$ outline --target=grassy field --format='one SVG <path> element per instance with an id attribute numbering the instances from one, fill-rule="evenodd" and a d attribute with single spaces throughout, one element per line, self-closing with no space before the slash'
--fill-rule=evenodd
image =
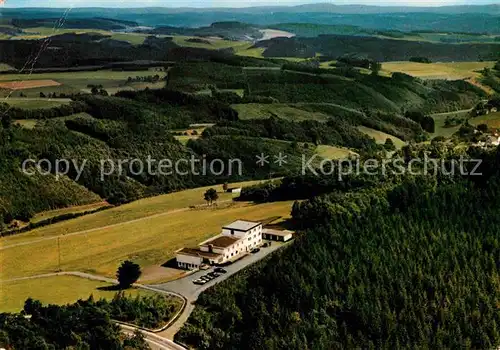
<path id="1" fill-rule="evenodd" d="M 24 119 L 20 120 L 15 120 L 14 123 L 23 127 L 30 129 L 34 128 L 37 124 L 38 123 L 42 123 L 46 122 L 44 120 L 30 119 Z M 78 113 L 69 116 L 53 118 L 50 119 L 51 121 L 56 120 L 61 120 L 63 121 L 72 119 L 80 117 L 85 118 L 93 118 L 93 117 L 86 113 Z"/>
<path id="2" fill-rule="evenodd" d="M 406 143 L 402 140 L 396 137 L 386 133 L 377 130 L 362 126 L 358 126 L 358 130 L 375 139 L 375 141 L 379 144 L 385 144 L 385 143 L 388 138 L 393 140 L 393 141 L 395 145 L 398 149 L 402 148 Z"/>
<path id="3" fill-rule="evenodd" d="M 41 91 L 46 94 L 54 92 L 59 93 L 72 93 L 81 91 L 86 92 L 90 92 L 89 84 L 94 85 L 102 85 L 110 94 L 122 90 L 144 89 L 145 87 L 156 88 L 164 86 L 164 82 L 152 83 L 136 83 L 126 84 L 128 77 L 158 75 L 162 78 L 167 74 L 164 72 L 158 72 L 154 70 L 142 71 L 121 71 L 101 70 L 99 71 L 66 72 L 23 74 L 0 74 L 0 82 L 40 80 L 53 80 L 61 84 L 60 86 L 45 87 L 21 90 L 29 97 L 38 97 Z M 14 96 L 18 96 L 19 92 L 15 92 Z"/>
<path id="4" fill-rule="evenodd" d="M 264 48 L 254 48 L 250 46 L 250 47 L 243 48 L 245 47 L 238 47 L 236 50 L 236 55 L 243 56 L 245 56 L 257 58 L 264 58 L 263 54 L 265 50 Z"/>
<path id="5" fill-rule="evenodd" d="M 443 136 L 441 137 L 449 138 L 454 134 L 460 129 L 460 125 L 452 126 L 445 126 L 445 122 L 448 117 L 452 117 L 464 119 L 468 119 L 469 115 L 469 111 L 460 111 L 456 112 L 442 113 L 431 115 L 435 122 L 435 131 L 432 135 L 432 137 Z"/>
<path id="6" fill-rule="evenodd" d="M 112 299 L 116 293 L 115 291 L 102 290 L 102 287 L 108 287 L 109 283 L 100 282 L 72 276 L 56 276 L 31 280 L 27 280 L 8 282 L 0 282 L 0 312 L 18 312 L 22 310 L 25 300 L 30 297 L 40 301 L 45 304 L 55 304 L 62 305 L 75 302 L 80 299 L 87 299 L 91 294 L 96 299 Z M 126 295 L 134 296 L 151 294 L 151 292 L 135 289 L 131 289 L 126 292 Z"/>
<path id="7" fill-rule="evenodd" d="M 27 129 L 32 129 L 37 125 L 38 121 L 39 120 L 31 119 L 26 119 L 24 120 L 15 120 L 14 123 L 15 124 L 23 127 Z"/>
<path id="8" fill-rule="evenodd" d="M 2 101 L 7 103 L 11 106 L 26 109 L 31 109 L 50 108 L 57 107 L 63 104 L 66 104 L 70 102 L 70 99 L 60 99 L 38 98 L 9 98 Z"/>
<path id="9" fill-rule="evenodd" d="M 33 223 L 37 223 L 41 221 L 60 216 L 68 214 L 73 214 L 84 213 L 84 212 L 97 210 L 104 207 L 109 206 L 109 203 L 103 201 L 96 203 L 70 207 L 66 208 L 52 210 L 39 213 L 34 216 L 30 221 Z"/>
<path id="10" fill-rule="evenodd" d="M 210 188 L 215 188 L 219 193 L 219 201 L 226 201 L 232 199 L 233 195 L 229 193 L 222 193 L 222 185 L 218 185 L 198 188 L 197 188 L 139 200 L 107 210 L 51 225 L 18 235 L 0 238 L 0 247 L 30 240 L 98 228 L 121 223 L 132 220 L 140 219 L 174 210 L 186 209 L 192 206 L 204 205 L 206 203 L 203 198 L 203 194 Z M 250 181 L 232 184 L 230 187 L 236 187 L 247 186 L 259 183 L 260 181 Z"/>
<path id="11" fill-rule="evenodd" d="M 187 144 L 188 141 L 198 139 L 206 128 L 206 126 L 201 126 L 199 127 L 195 127 L 185 130 L 187 129 L 181 130 L 174 130 L 171 132 L 176 132 L 187 133 L 187 135 L 176 135 L 174 136 L 177 140 L 183 144 Z"/>
<path id="12" fill-rule="evenodd" d="M 13 67 L 9 65 L 4 63 L 0 63 L 0 71 L 6 71 L 15 69 Z"/>
<path id="13" fill-rule="evenodd" d="M 56 29 L 47 27 L 35 27 L 33 28 L 25 29 L 25 34 L 14 37 L 15 39 L 34 40 L 52 36 L 70 33 L 80 34 L 87 33 L 96 33 L 110 36 L 111 39 L 128 42 L 134 45 L 138 45 L 143 44 L 145 39 L 148 35 L 147 34 L 133 33 L 117 33 L 109 31 L 94 29 L 82 29 L 60 28 Z"/>
<path id="14" fill-rule="evenodd" d="M 353 152 L 348 149 L 339 147 L 325 145 L 321 145 L 316 148 L 316 153 L 321 157 L 327 159 L 345 159 L 349 158 L 349 156 L 357 154 Z"/>
<path id="15" fill-rule="evenodd" d="M 231 92 L 235 93 L 241 97 L 244 97 L 244 89 L 220 89 L 220 91 L 225 92 Z"/>
<path id="16" fill-rule="evenodd" d="M 495 112 L 497 113 L 489 113 L 491 114 L 476 117 L 469 120 L 469 123 L 473 125 L 487 124 L 490 129 L 500 129 L 500 112 Z"/>
<path id="17" fill-rule="evenodd" d="M 433 63 L 427 64 L 423 63 L 409 62 L 388 62 L 382 64 L 382 71 L 391 73 L 396 72 L 400 72 L 424 79 L 448 79 L 452 80 L 478 77 L 480 75 L 474 71 L 483 70 L 485 67 L 492 68 L 496 62 L 464 62 L 442 63 Z"/>
<path id="18" fill-rule="evenodd" d="M 172 37 L 173 42 L 180 46 L 189 47 L 203 48 L 208 49 L 217 49 L 234 48 L 235 50 L 239 50 L 247 48 L 251 44 L 248 42 L 234 41 L 226 40 L 218 38 L 213 38 L 205 37 L 201 38 L 195 37 L 177 35 Z M 200 39 L 204 42 L 199 42 L 189 41 L 193 39 Z"/>
<path id="19" fill-rule="evenodd" d="M 278 202 L 255 205 L 248 203 L 220 204 L 220 208 L 187 210 L 169 213 L 168 215 L 157 216 L 117 226 L 107 227 L 83 234 L 36 242 L 29 245 L 19 246 L 2 250 L 0 280 L 52 272 L 58 269 L 58 261 L 60 253 L 61 270 L 89 272 L 112 277 L 121 262 L 128 259 L 137 262 L 143 267 L 163 264 L 173 257 L 176 250 L 185 246 L 195 246 L 200 242 L 219 233 L 221 226 L 237 219 L 262 220 L 272 216 L 290 217 L 292 202 Z M 63 235 L 64 229 L 56 232 Z M 99 213 L 105 214 L 113 209 Z M 59 240 L 60 252 L 58 247 Z"/>
<path id="20" fill-rule="evenodd" d="M 317 112 L 310 112 L 302 110 L 286 104 L 259 104 L 253 103 L 251 104 L 245 104 L 233 105 L 232 107 L 237 110 L 241 119 L 265 119 L 274 115 L 284 119 L 293 121 L 312 120 L 325 121 L 329 118 L 327 115 Z"/>

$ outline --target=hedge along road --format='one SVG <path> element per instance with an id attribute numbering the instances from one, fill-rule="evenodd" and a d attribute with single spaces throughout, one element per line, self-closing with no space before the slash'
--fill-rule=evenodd
<path id="1" fill-rule="evenodd" d="M 166 325 L 159 329 L 151 331 L 134 325 L 121 322 L 116 322 L 121 328 L 123 333 L 130 335 L 133 335 L 135 331 L 139 330 L 144 335 L 145 339 L 153 350 L 185 350 L 185 348 L 169 339 L 154 334 L 154 332 L 158 333 L 164 331 L 174 324 L 186 312 L 187 300 L 185 297 L 177 293 L 139 284 L 133 284 L 134 287 L 162 294 L 171 295 L 181 298 L 183 302 L 182 306 L 178 312 Z M 66 272 L 59 272 L 34 276 L 17 278 L 8 280 L 0 281 L 2 282 L 6 282 L 27 280 L 58 276 L 73 276 L 110 283 L 117 284 L 117 280 L 101 276 L 94 275 L 86 273 L 73 271 Z"/>

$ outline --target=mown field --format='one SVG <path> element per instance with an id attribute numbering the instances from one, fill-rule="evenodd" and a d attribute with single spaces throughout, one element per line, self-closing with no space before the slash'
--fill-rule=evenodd
<path id="1" fill-rule="evenodd" d="M 187 144 L 188 141 L 198 139 L 206 128 L 206 126 L 202 126 L 198 127 L 192 127 L 188 129 L 182 130 L 173 130 L 172 132 L 175 134 L 182 133 L 182 135 L 176 135 L 174 136 L 177 140 L 183 144 Z"/>
<path id="2" fill-rule="evenodd" d="M 382 70 L 391 73 L 396 72 L 400 72 L 424 79 L 446 79 L 453 80 L 471 78 L 479 76 L 479 73 L 475 72 L 486 68 L 492 68 L 496 62 L 463 62 L 441 63 L 432 63 L 428 64 L 424 63 L 410 62 L 388 62 L 382 64 Z"/>
<path id="3" fill-rule="evenodd" d="M 173 257 L 175 250 L 185 246 L 194 246 L 203 240 L 219 233 L 221 226 L 237 219 L 262 220 L 274 216 L 289 217 L 293 202 L 285 202 L 256 205 L 249 203 L 232 203 L 232 194 L 220 193 L 219 205 L 208 209 L 205 205 L 192 209 L 188 207 L 204 204 L 203 194 L 207 188 L 200 188 L 141 200 L 125 205 L 41 228 L 22 234 L 0 238 L 0 266 L 0 280 L 5 280 L 53 272 L 59 269 L 59 255 L 61 259 L 60 268 L 64 271 L 82 271 L 113 277 L 121 261 L 128 259 L 136 261 L 144 268 L 162 265 Z M 259 183 L 255 181 L 237 184 L 232 184 L 231 187 Z M 9 245 L 28 244 L 8 248 Z M 217 186 L 218 191 L 222 191 L 222 186 Z M 84 230 L 92 230 L 80 234 Z"/>
<path id="4" fill-rule="evenodd" d="M 491 129 L 500 129 L 500 112 L 495 112 L 497 113 L 491 113 L 487 115 L 477 116 L 479 117 L 471 118 L 469 121 L 470 124 L 475 125 L 486 124 Z"/>
<path id="5" fill-rule="evenodd" d="M 219 193 L 219 202 L 230 201 L 234 196 L 229 193 L 222 193 L 222 185 L 218 185 L 186 190 L 169 194 L 146 198 L 107 210 L 78 218 L 62 222 L 30 231 L 21 235 L 16 235 L 0 238 L 0 247 L 18 243 L 23 241 L 37 239 L 86 230 L 94 229 L 110 225 L 113 225 L 128 221 L 140 219 L 174 210 L 183 210 L 192 206 L 205 205 L 203 195 L 208 188 L 215 188 Z M 249 181 L 239 183 L 231 184 L 230 187 L 236 187 L 254 185 L 262 181 Z"/>
<path id="6" fill-rule="evenodd" d="M 386 139 L 391 139 L 394 143 L 395 147 L 399 149 L 403 147 L 406 143 L 402 140 L 396 137 L 378 130 L 362 126 L 358 126 L 358 130 L 375 139 L 375 141 L 379 144 L 384 144 L 388 140 Z"/>
<path id="7" fill-rule="evenodd" d="M 109 206 L 108 202 L 102 201 L 94 203 L 79 206 L 75 206 L 66 208 L 52 210 L 39 213 L 34 215 L 30 222 L 35 223 L 59 216 L 70 214 L 76 214 L 91 211 L 97 210 L 104 207 Z"/>
<path id="8" fill-rule="evenodd" d="M 17 98 L 21 92 L 30 98 L 39 97 L 40 93 L 48 94 L 54 92 L 58 94 L 64 93 L 69 94 L 79 92 L 90 92 L 88 85 L 101 85 L 111 94 L 115 93 L 120 90 L 129 90 L 149 88 L 157 88 L 165 86 L 162 81 L 155 83 L 137 82 L 127 83 L 128 76 L 134 78 L 158 75 L 163 79 L 167 72 L 158 71 L 151 69 L 144 71 L 113 71 L 111 70 L 68 72 L 36 73 L 30 74 L 0 74 L 0 82 L 6 83 L 11 82 L 47 81 L 51 80 L 61 84 L 58 86 L 52 86 L 29 88 L 16 91 L 10 95 Z M 1 93 L 6 96 L 8 92 Z"/>
<path id="9" fill-rule="evenodd" d="M 13 107 L 16 107 L 24 109 L 31 109 L 50 108 L 57 107 L 63 104 L 67 104 L 71 101 L 68 99 L 31 98 L 9 98 L 2 101 L 8 104 Z"/>
<path id="10" fill-rule="evenodd" d="M 33 129 L 38 123 L 44 123 L 44 120 L 36 119 L 23 119 L 19 120 L 15 120 L 14 123 L 21 126 L 29 129 Z M 53 119 L 51 120 L 61 120 L 63 121 L 78 118 L 93 118 L 89 114 L 82 112 L 83 113 L 79 113 L 64 117 L 51 118 Z"/>
<path id="11" fill-rule="evenodd" d="M 435 131 L 432 135 L 432 137 L 442 136 L 448 138 L 454 134 L 460 129 L 461 125 L 448 126 L 447 127 L 445 123 L 447 118 L 457 118 L 465 120 L 469 118 L 470 110 L 466 110 L 462 111 L 445 113 L 440 113 L 431 115 L 435 122 Z"/>
<path id="12" fill-rule="evenodd" d="M 329 117 L 323 113 L 315 112 L 310 112 L 300 109 L 299 109 L 287 104 L 263 104 L 251 103 L 249 104 L 243 104 L 233 105 L 232 107 L 238 111 L 240 118 L 244 120 L 249 119 L 265 119 L 274 116 L 293 121 L 311 120 L 326 121 Z"/>
<path id="13" fill-rule="evenodd" d="M 112 299 L 117 292 L 104 289 L 110 286 L 108 283 L 89 280 L 84 278 L 69 276 L 56 276 L 37 279 L 6 282 L 0 282 L 0 312 L 18 312 L 22 310 L 25 300 L 30 297 L 45 304 L 55 304 L 62 305 L 75 302 L 80 299 L 86 299 L 92 294 L 96 300 L 101 298 Z M 147 295 L 152 293 L 150 292 L 133 288 L 126 291 L 126 295 L 133 297 L 140 295 Z"/>

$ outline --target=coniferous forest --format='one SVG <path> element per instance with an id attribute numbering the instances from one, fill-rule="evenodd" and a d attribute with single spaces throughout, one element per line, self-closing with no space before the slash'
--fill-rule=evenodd
<path id="1" fill-rule="evenodd" d="M 272 0 L 261 0 L 263 7 L 228 9 L 148 8 L 123 0 L 117 8 L 50 8 L 0 8 L 0 227 L 0 350 L 144 350 L 152 348 L 265 350 L 396 349 L 500 349 L 500 5 L 424 7 L 315 4 L 273 7 Z M 260 229 L 293 230 L 293 239 L 285 243 L 272 241 L 281 234 Z M 93 299 L 97 292 L 105 298 L 116 289 L 113 299 Z M 179 0 L 177 6 L 198 6 L 193 2 Z M 169 7 L 172 1 L 154 0 Z"/>
<path id="2" fill-rule="evenodd" d="M 230 282 L 221 283 L 202 295 L 192 316 L 176 338 L 182 342 L 201 349 L 320 349 L 353 348 L 391 349 L 410 348 L 466 348 L 487 349 L 495 347 L 500 342 L 498 301 L 500 296 L 500 281 L 498 277 L 500 220 L 498 215 L 500 187 L 499 177 L 500 151 L 483 163 L 480 177 L 428 178 L 408 178 L 398 182 L 388 182 L 353 192 L 331 192 L 294 205 L 293 217 L 303 229 L 293 245 L 256 266 L 242 272 Z"/>

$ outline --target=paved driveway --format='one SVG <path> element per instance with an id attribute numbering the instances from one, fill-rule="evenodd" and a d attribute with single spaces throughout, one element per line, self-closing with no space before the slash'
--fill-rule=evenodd
<path id="1" fill-rule="evenodd" d="M 227 272 L 226 274 L 222 274 L 217 278 L 203 285 L 197 285 L 193 283 L 193 281 L 210 272 L 214 270 L 212 269 L 204 271 L 202 270 L 180 279 L 162 284 L 152 285 L 151 286 L 162 290 L 175 292 L 184 296 L 189 301 L 195 301 L 203 291 L 224 280 L 244 268 L 258 261 L 289 243 L 272 242 L 271 246 L 266 248 L 262 248 L 259 252 L 254 254 L 250 253 L 239 260 L 231 264 L 223 267 Z"/>
<path id="2" fill-rule="evenodd" d="M 186 277 L 173 281 L 161 284 L 151 285 L 154 288 L 170 292 L 174 292 L 182 295 L 187 299 L 187 303 L 182 313 L 168 329 L 158 334 L 163 337 L 170 339 L 174 339 L 175 334 L 177 333 L 187 320 L 194 309 L 194 303 L 202 292 L 220 282 L 228 278 L 244 268 L 262 259 L 271 253 L 293 242 L 293 241 L 285 243 L 272 242 L 271 246 L 266 248 L 262 248 L 257 254 L 250 254 L 235 262 L 223 268 L 228 272 L 220 276 L 204 285 L 195 285 L 193 281 L 214 270 L 198 271 Z"/>

